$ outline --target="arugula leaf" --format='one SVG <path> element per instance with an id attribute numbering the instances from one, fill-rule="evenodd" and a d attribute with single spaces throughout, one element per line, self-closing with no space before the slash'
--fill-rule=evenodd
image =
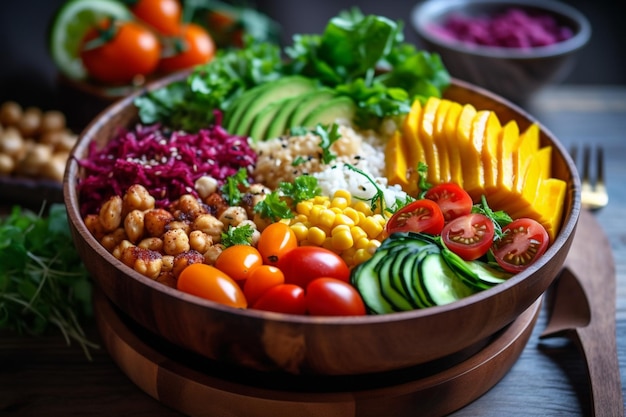
<path id="1" fill-rule="evenodd" d="M 307 200 L 319 195 L 321 195 L 321 189 L 318 185 L 318 181 L 315 177 L 308 175 L 304 175 L 295 178 L 293 182 L 281 182 L 279 185 L 279 189 L 283 196 L 292 200 L 294 205 L 301 201 Z"/>
<path id="2" fill-rule="evenodd" d="M 240 226 L 234 227 L 229 225 L 229 226 L 226 232 L 222 232 L 221 237 L 221 242 L 225 247 L 229 247 L 235 245 L 251 245 L 254 230 L 250 224 L 245 224 Z"/>
<path id="3" fill-rule="evenodd" d="M 240 186 L 248 187 L 250 185 L 248 181 L 248 171 L 244 168 L 240 168 L 237 173 L 227 178 L 224 184 L 222 185 L 221 190 L 222 195 L 227 203 L 231 206 L 237 205 L 241 202 L 242 198 L 242 193 L 240 190 Z"/>
<path id="4" fill-rule="evenodd" d="M 6 218 L 0 220 L 0 329 L 8 329 L 19 333 L 40 334 L 52 327 L 56 327 L 64 336 L 68 344 L 73 340 L 80 344 L 89 359 L 89 348 L 97 348 L 95 344 L 87 340 L 80 325 L 80 320 L 92 315 L 91 294 L 91 282 L 71 239 L 65 207 L 61 204 L 55 204 L 50 207 L 47 217 L 20 208 L 16 206 Z"/>

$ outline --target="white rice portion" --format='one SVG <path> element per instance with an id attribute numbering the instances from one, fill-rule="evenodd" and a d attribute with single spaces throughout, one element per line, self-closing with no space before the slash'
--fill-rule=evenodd
<path id="1" fill-rule="evenodd" d="M 374 197 L 377 191 L 370 179 L 384 192 L 385 204 L 389 207 L 393 206 L 397 199 L 405 200 L 408 195 L 398 186 L 389 186 L 385 173 L 385 158 L 384 149 L 388 138 L 371 131 L 358 131 L 343 123 L 339 128 L 340 137 L 330 148 L 332 154 L 337 156 L 327 165 L 321 161 L 320 137 L 311 133 L 302 136 L 282 137 L 258 143 L 254 145 L 258 155 L 257 162 L 253 175 L 255 180 L 273 189 L 277 188 L 280 182 L 291 182 L 300 175 L 311 175 L 317 178 L 323 195 L 331 196 L 339 189 L 348 190 L 355 198 L 370 200 Z M 346 164 L 350 164 L 364 173 L 367 177 L 347 167 Z M 295 160 L 304 160 L 304 162 L 293 165 Z"/>

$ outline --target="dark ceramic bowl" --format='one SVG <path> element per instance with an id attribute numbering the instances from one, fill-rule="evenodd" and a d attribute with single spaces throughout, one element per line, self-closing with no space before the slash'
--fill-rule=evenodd
<path id="1" fill-rule="evenodd" d="M 120 127 L 129 126 L 138 120 L 133 96 L 129 96 L 106 109 L 85 129 L 73 151 L 65 172 L 64 197 L 73 238 L 78 251 L 93 279 L 117 308 L 141 327 L 169 342 L 227 366 L 241 367 L 258 371 L 316 375 L 351 375 L 370 374 L 403 369 L 429 363 L 473 349 L 487 341 L 530 308 L 547 289 L 559 273 L 570 247 L 580 212 L 580 183 L 573 163 L 567 152 L 555 137 L 541 125 L 541 144 L 553 146 L 552 158 L 553 176 L 565 180 L 568 185 L 560 231 L 544 256 L 526 270 L 490 289 L 447 305 L 393 314 L 347 317 L 322 317 L 291 315 L 254 310 L 237 309 L 187 294 L 150 279 L 128 267 L 106 250 L 88 230 L 80 214 L 77 186 L 82 174 L 78 162 L 85 157 L 92 142 L 102 146 L 112 139 Z M 482 89 L 454 79 L 444 96 L 461 103 L 470 103 L 479 109 L 492 109 L 502 121 L 516 120 L 521 130 L 538 121 L 518 107 Z"/>
<path id="2" fill-rule="evenodd" d="M 587 44 L 591 35 L 591 26 L 585 16 L 575 9 L 565 4 L 551 0 L 427 0 L 414 7 L 410 21 L 424 49 L 438 53 L 452 76 L 482 87 L 519 104 L 525 104 L 532 95 L 544 87 L 561 82 L 570 72 L 575 64 L 577 52 Z M 512 8 L 520 9 L 532 13 L 552 16 L 560 27 L 570 28 L 572 36 L 566 40 L 549 45 L 525 49 L 508 47 L 479 46 L 475 44 L 465 43 L 442 35 L 437 29 L 451 16 L 456 15 L 472 18 L 490 16 Z"/>

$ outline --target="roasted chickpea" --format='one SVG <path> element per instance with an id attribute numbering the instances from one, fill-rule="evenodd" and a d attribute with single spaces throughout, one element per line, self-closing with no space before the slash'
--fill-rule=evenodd
<path id="1" fill-rule="evenodd" d="M 107 232 L 111 232 L 120 227 L 122 220 L 122 198 L 116 195 L 109 198 L 102 206 L 99 212 L 99 220 L 103 228 Z"/>
<path id="2" fill-rule="evenodd" d="M 204 260 L 204 256 L 201 254 L 193 250 L 178 254 L 174 258 L 172 273 L 177 278 L 184 269 L 188 266 L 195 263 L 202 263 Z"/>
<path id="3" fill-rule="evenodd" d="M 133 210 L 147 211 L 154 208 L 155 204 L 155 199 L 151 196 L 146 188 L 138 183 L 130 186 L 124 195 L 123 200 L 123 216 Z"/>
<path id="4" fill-rule="evenodd" d="M 159 238 L 155 237 L 149 237 L 142 240 L 141 240 L 137 246 L 143 249 L 146 249 L 154 251 L 159 252 L 161 253 L 163 249 L 163 240 Z"/>
<path id="5" fill-rule="evenodd" d="M 199 230 L 193 230 L 189 235 L 189 242 L 191 249 L 198 251 L 198 252 L 203 253 L 207 251 L 209 247 L 213 244 L 212 238 L 205 233 Z"/>
<path id="6" fill-rule="evenodd" d="M 5 126 L 12 126 L 17 125 L 22 116 L 23 112 L 22 106 L 16 102 L 12 101 L 5 101 L 0 108 L 0 123 Z"/>
<path id="7" fill-rule="evenodd" d="M 147 211 L 144 216 L 144 225 L 148 235 L 155 237 L 160 237 L 165 233 L 167 225 L 174 220 L 173 214 L 164 209 L 156 208 Z"/>
<path id="8" fill-rule="evenodd" d="M 216 179 L 210 176 L 202 176 L 195 181 L 194 187 L 198 194 L 200 198 L 204 200 L 206 198 L 211 194 L 216 192 L 218 189 L 218 183 Z"/>
<path id="9" fill-rule="evenodd" d="M 0 153 L 0 175 L 7 175 L 11 174 L 14 170 L 16 166 L 15 162 L 12 157 L 6 154 L 2 153 Z"/>
<path id="10" fill-rule="evenodd" d="M 99 241 L 103 240 L 102 239 L 107 233 L 100 222 L 99 216 L 95 214 L 88 214 L 84 220 L 85 225 L 91 234 Z"/>
<path id="11" fill-rule="evenodd" d="M 204 263 L 208 264 L 209 265 L 213 265 L 217 259 L 224 249 L 224 246 L 221 244 L 215 244 L 208 248 L 208 249 L 204 254 Z"/>
<path id="12" fill-rule="evenodd" d="M 202 214 L 195 219 L 192 225 L 192 230 L 199 230 L 205 233 L 211 237 L 213 242 L 221 242 L 221 235 L 224 230 L 224 224 L 217 218 L 210 214 Z"/>
<path id="13" fill-rule="evenodd" d="M 219 219 L 223 224 L 225 229 L 227 229 L 231 226 L 236 227 L 241 223 L 246 220 L 248 220 L 247 214 L 244 208 L 239 206 L 231 206 L 222 212 Z"/>
<path id="14" fill-rule="evenodd" d="M 127 238 L 124 229 L 120 227 L 112 232 L 104 236 L 100 241 L 103 246 L 107 251 L 112 252 L 118 244 Z"/>
<path id="15" fill-rule="evenodd" d="M 181 229 L 173 229 L 167 231 L 163 236 L 163 250 L 165 254 L 172 255 L 177 255 L 184 252 L 190 251 L 189 238 L 185 231 Z"/>
<path id="16" fill-rule="evenodd" d="M 63 130 L 66 126 L 66 120 L 65 115 L 61 112 L 57 110 L 49 110 L 42 113 L 41 119 L 41 132 L 52 132 L 59 131 Z"/>
<path id="17" fill-rule="evenodd" d="M 144 235 L 144 213 L 137 209 L 130 211 L 125 217 L 124 220 L 124 228 L 129 240 L 134 243 L 138 242 Z"/>
<path id="18" fill-rule="evenodd" d="M 41 128 L 42 114 L 41 109 L 34 107 L 28 107 L 23 113 L 20 119 L 17 124 L 17 126 L 23 137 L 33 137 L 39 134 Z"/>

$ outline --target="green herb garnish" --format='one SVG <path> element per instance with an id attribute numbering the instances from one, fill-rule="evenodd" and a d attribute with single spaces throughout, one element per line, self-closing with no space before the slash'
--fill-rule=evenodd
<path id="1" fill-rule="evenodd" d="M 418 180 L 418 188 L 420 191 L 417 199 L 422 199 L 428 190 L 432 188 L 432 184 L 429 183 L 427 179 L 428 175 L 428 167 L 426 163 L 420 161 L 417 166 Z"/>
<path id="2" fill-rule="evenodd" d="M 261 201 L 254 206 L 254 211 L 259 214 L 264 218 L 271 219 L 273 222 L 281 219 L 289 219 L 294 217 L 294 215 L 286 201 L 282 198 L 279 190 L 275 190 L 269 194 Z"/>
<path id="3" fill-rule="evenodd" d="M 226 232 L 222 232 L 221 237 L 221 242 L 225 247 L 229 247 L 235 245 L 251 245 L 254 230 L 250 224 L 246 224 L 235 227 L 229 226 Z"/>
<path id="4" fill-rule="evenodd" d="M 81 320 L 92 315 L 91 292 L 91 280 L 73 244 L 68 224 L 65 206 L 55 203 L 50 208 L 47 216 L 24 210 L 16 206 L 6 218 L 0 220 L 0 329 L 8 329 L 16 332 L 36 335 L 44 333 L 51 327 L 55 327 L 62 333 L 68 344 L 73 340 L 81 346 L 87 357 L 91 358 L 89 350 L 98 346 L 88 340 L 80 324 Z"/>
<path id="5" fill-rule="evenodd" d="M 372 178 L 368 174 L 361 170 L 350 164 L 344 164 L 345 167 L 365 177 L 367 181 L 371 183 L 376 190 L 373 197 L 369 199 L 360 199 L 369 202 L 372 211 L 376 211 L 379 207 L 382 214 L 383 212 L 389 212 L 388 207 L 387 209 L 384 196 L 384 192 Z"/>
<path id="6" fill-rule="evenodd" d="M 503 235 L 502 228 L 512 222 L 512 218 L 505 212 L 501 210 L 495 212 L 490 208 L 485 197 L 484 194 L 481 198 L 481 202 L 473 205 L 472 210 L 473 213 L 479 213 L 485 215 L 493 221 L 495 231 L 494 240 L 500 239 Z"/>
<path id="7" fill-rule="evenodd" d="M 329 164 L 332 160 L 336 159 L 336 155 L 331 152 L 330 148 L 341 136 L 338 131 L 339 127 L 335 122 L 330 127 L 325 127 L 319 123 L 315 128 L 313 132 L 321 138 L 320 146 L 322 150 L 322 162 L 325 164 Z"/>
<path id="8" fill-rule="evenodd" d="M 301 201 L 310 199 L 321 194 L 321 189 L 318 185 L 318 181 L 315 177 L 308 175 L 304 175 L 295 178 L 294 182 L 281 182 L 279 185 L 279 189 L 283 196 L 292 200 L 292 204 L 294 205 Z"/>
<path id="9" fill-rule="evenodd" d="M 224 184 L 221 188 L 222 195 L 226 201 L 230 206 L 234 206 L 239 204 L 242 199 L 242 193 L 239 186 L 248 187 L 250 185 L 247 178 L 248 176 L 247 170 L 244 168 L 240 168 L 237 173 L 227 178 Z"/>

